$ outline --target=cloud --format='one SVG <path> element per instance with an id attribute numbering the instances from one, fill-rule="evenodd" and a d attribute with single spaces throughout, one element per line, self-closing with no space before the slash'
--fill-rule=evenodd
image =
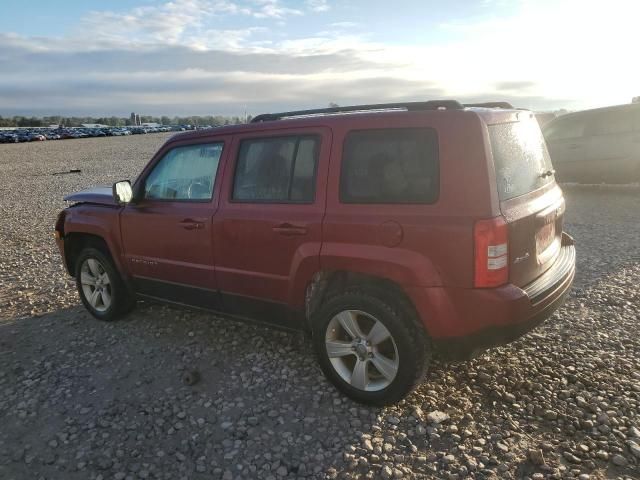
<path id="1" fill-rule="evenodd" d="M 622 9 L 618 0 L 609 0 L 621 8 L 604 11 L 572 0 L 551 8 L 525 1 L 514 16 L 454 20 L 439 27 L 448 40 L 426 44 L 386 43 L 348 20 L 329 23 L 331 30 L 294 35 L 282 23 L 325 7 L 326 2 L 297 3 L 295 9 L 280 0 L 174 0 L 118 12 L 91 12 L 75 29 L 60 37 L 30 37 L 0 32 L 0 113 L 125 114 L 133 109 L 152 114 L 196 113 L 255 113 L 326 105 L 331 101 L 341 104 L 452 98 L 467 102 L 506 100 L 519 107 L 540 109 L 575 108 L 626 102 L 638 91 L 640 70 L 635 59 L 635 16 Z M 580 22 L 571 21 L 579 10 Z M 237 16 L 242 22 L 230 22 Z"/>
<path id="2" fill-rule="evenodd" d="M 289 16 L 294 16 L 303 15 L 302 10 L 287 7 L 282 5 L 282 3 L 278 0 L 253 0 L 258 4 L 258 8 L 250 13 L 253 17 L 261 19 L 263 18 L 278 19 L 283 19 Z"/>
<path id="3" fill-rule="evenodd" d="M 534 88 L 537 84 L 532 81 L 523 80 L 525 81 L 510 81 L 498 82 L 494 87 L 499 91 L 525 91 Z"/>
<path id="4" fill-rule="evenodd" d="M 54 42 L 44 51 L 37 40 L 32 46 L 24 38 L 0 34 L 0 42 L 6 47 L 0 51 L 0 103 L 4 115 L 14 111 L 55 113 L 118 114 L 135 109 L 150 113 L 189 113 L 188 108 L 194 113 L 237 113 L 246 106 L 255 112 L 267 109 L 281 109 L 282 105 L 309 106 L 325 105 L 330 101 L 348 102 L 366 98 L 368 102 L 395 89 L 401 92 L 416 90 L 417 86 L 413 82 L 383 77 L 384 65 L 362 59 L 356 50 L 343 50 L 334 52 L 298 54 L 291 52 L 273 51 L 202 50 L 178 45 L 160 46 L 129 49 L 115 47 L 108 49 L 70 50 Z"/>
<path id="5" fill-rule="evenodd" d="M 325 12 L 329 10 L 330 8 L 329 4 L 328 4 L 327 0 L 306 0 L 305 2 L 309 9 L 315 12 Z"/>
<path id="6" fill-rule="evenodd" d="M 340 22 L 334 22 L 328 25 L 331 27 L 336 28 L 352 28 L 357 27 L 361 24 L 355 22 L 349 21 L 342 21 Z"/>
<path id="7" fill-rule="evenodd" d="M 282 20 L 290 16 L 304 15 L 301 10 L 284 6 L 280 0 L 253 0 L 249 3 L 240 3 L 228 0 L 172 0 L 157 4 L 137 7 L 125 12 L 101 11 L 93 11 L 82 18 L 76 33 L 77 37 L 89 38 L 93 42 L 100 41 L 112 44 L 124 45 L 128 42 L 147 44 L 151 43 L 184 44 L 194 37 L 205 37 L 213 31 L 204 28 L 204 24 L 210 20 L 227 16 L 241 16 L 259 19 L 273 19 Z"/>
<path id="8" fill-rule="evenodd" d="M 136 41 L 159 41 L 171 44 L 179 42 L 186 31 L 191 28 L 199 28 L 204 18 L 226 14 L 249 14 L 250 10 L 241 8 L 237 4 L 224 0 L 175 0 L 157 5 L 137 7 L 124 13 L 118 13 L 110 11 L 93 11 L 83 18 L 80 24 L 79 33 L 94 38 L 116 42 L 123 40 Z"/>

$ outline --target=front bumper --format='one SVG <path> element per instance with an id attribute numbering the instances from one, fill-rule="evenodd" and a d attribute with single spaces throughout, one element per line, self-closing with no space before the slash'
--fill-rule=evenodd
<path id="1" fill-rule="evenodd" d="M 552 267 L 540 277 L 522 288 L 510 284 L 493 289 L 412 289 L 409 293 L 412 298 L 439 355 L 447 359 L 465 359 L 474 357 L 486 349 L 508 343 L 517 339 L 544 321 L 562 304 L 575 276 L 575 250 L 573 238 L 563 232 L 561 252 Z"/>

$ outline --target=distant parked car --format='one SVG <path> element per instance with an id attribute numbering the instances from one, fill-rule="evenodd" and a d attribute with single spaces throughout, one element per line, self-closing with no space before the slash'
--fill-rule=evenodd
<path id="1" fill-rule="evenodd" d="M 543 127 L 543 132 L 559 181 L 564 182 L 593 183 L 613 183 L 618 184 L 640 182 L 640 104 L 623 105 L 582 111 L 569 114 L 556 118 Z"/>
<path id="2" fill-rule="evenodd" d="M 542 127 L 551 121 L 556 118 L 556 114 L 551 112 L 537 112 L 539 113 L 535 113 L 535 117 L 538 122 L 539 126 Z"/>
<path id="3" fill-rule="evenodd" d="M 4 134 L 0 134 L 0 143 L 18 143 L 18 136 L 12 133 L 2 133 Z"/>
<path id="4" fill-rule="evenodd" d="M 18 141 L 22 143 L 25 142 L 29 142 L 33 140 L 33 139 L 30 133 L 25 131 L 18 131 L 16 135 L 17 135 Z"/>

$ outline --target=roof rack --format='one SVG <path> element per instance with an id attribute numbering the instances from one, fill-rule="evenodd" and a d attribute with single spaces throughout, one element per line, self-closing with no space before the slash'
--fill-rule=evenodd
<path id="1" fill-rule="evenodd" d="M 255 117 L 251 120 L 251 123 L 280 120 L 284 118 L 342 113 L 353 112 L 361 112 L 379 110 L 401 110 L 412 111 L 435 110 L 457 110 L 465 108 L 462 104 L 454 100 L 430 100 L 432 101 L 377 104 L 347 106 L 341 107 L 339 106 L 326 108 L 262 114 Z"/>
<path id="2" fill-rule="evenodd" d="M 468 104 L 464 104 L 465 107 L 471 107 L 490 108 L 513 109 L 514 109 L 513 105 L 507 102 L 503 102 L 497 101 L 499 102 L 488 102 Z"/>

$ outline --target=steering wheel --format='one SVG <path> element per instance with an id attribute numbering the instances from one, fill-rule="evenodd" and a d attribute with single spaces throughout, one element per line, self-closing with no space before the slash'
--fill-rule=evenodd
<path id="1" fill-rule="evenodd" d="M 191 182 L 188 188 L 187 195 L 188 199 L 203 199 L 209 192 L 209 188 L 204 183 L 195 181 L 197 182 Z"/>

